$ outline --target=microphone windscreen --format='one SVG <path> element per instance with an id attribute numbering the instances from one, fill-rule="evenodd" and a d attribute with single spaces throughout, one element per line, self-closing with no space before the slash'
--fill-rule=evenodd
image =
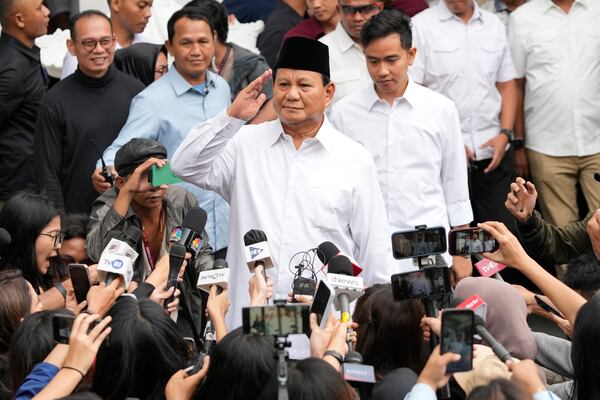
<path id="1" fill-rule="evenodd" d="M 0 255 L 2 254 L 5 249 L 9 247 L 12 242 L 12 238 L 8 231 L 3 228 L 0 228 Z"/>
<path id="2" fill-rule="evenodd" d="M 353 270 L 351 261 L 345 256 L 341 255 L 337 255 L 330 260 L 328 264 L 328 273 L 336 274 L 353 276 Z"/>
<path id="3" fill-rule="evenodd" d="M 247 232 L 244 236 L 244 242 L 245 246 L 249 246 L 258 243 L 267 241 L 267 237 L 264 231 L 255 229 L 252 229 Z"/>
<path id="4" fill-rule="evenodd" d="M 178 244 L 174 244 L 171 248 L 169 252 L 169 254 L 175 257 L 181 258 L 185 258 L 186 249 L 185 246 Z"/>
<path id="5" fill-rule="evenodd" d="M 228 264 L 226 260 L 222 259 L 217 259 L 215 260 L 214 261 L 212 270 L 213 269 L 219 269 L 228 268 Z"/>
<path id="6" fill-rule="evenodd" d="M 206 225 L 207 219 L 207 213 L 203 208 L 199 207 L 192 207 L 186 214 L 183 219 L 182 224 L 182 228 L 186 228 L 193 232 L 197 234 L 201 234 L 204 230 Z"/>
<path id="7" fill-rule="evenodd" d="M 330 241 L 327 241 L 320 244 L 317 249 L 317 255 L 320 260 L 324 265 L 329 263 L 329 261 L 339 253 L 338 247 Z"/>

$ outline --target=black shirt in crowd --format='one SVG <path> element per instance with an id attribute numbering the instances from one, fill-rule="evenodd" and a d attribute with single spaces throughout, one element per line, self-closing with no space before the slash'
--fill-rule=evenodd
<path id="1" fill-rule="evenodd" d="M 280 0 L 266 22 L 264 31 L 259 36 L 257 42 L 257 46 L 271 68 L 274 68 L 285 34 L 291 29 L 301 22 L 304 18 L 296 12 L 293 8 L 283 1 Z"/>
<path id="2" fill-rule="evenodd" d="M 35 46 L 31 49 L 5 32 L 0 34 L 0 201 L 5 201 L 16 191 L 27 189 L 36 190 L 35 177 L 32 159 L 34 148 L 34 138 L 35 122 L 39 106 L 46 91 L 47 81 L 47 76 L 41 65 L 39 48 Z"/>
<path id="3" fill-rule="evenodd" d="M 91 143 L 92 138 L 102 153 L 117 136 L 127 119 L 131 100 L 145 87 L 140 81 L 119 71 L 112 65 L 106 75 L 101 78 L 92 78 L 82 73 L 79 69 L 73 74 L 55 85 L 48 93 L 41 104 L 36 126 L 35 149 L 35 167 L 39 185 L 58 208 L 67 212 L 80 212 L 90 214 L 92 203 L 98 195 L 92 185 L 91 177 L 100 156 Z"/>

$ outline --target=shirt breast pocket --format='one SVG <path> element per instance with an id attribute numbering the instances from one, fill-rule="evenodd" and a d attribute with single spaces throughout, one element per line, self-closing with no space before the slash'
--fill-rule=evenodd
<path id="1" fill-rule="evenodd" d="M 558 38 L 559 32 L 556 30 L 544 30 L 540 31 L 534 31 L 529 34 L 528 43 L 528 62 L 529 66 L 541 65 L 553 66 L 559 62 L 563 51 L 561 50 Z"/>
<path id="2" fill-rule="evenodd" d="M 345 232 L 352 213 L 352 194 L 350 189 L 339 187 L 328 187 L 317 185 L 312 185 L 310 193 L 311 198 L 310 200 L 314 210 L 310 214 L 310 219 L 313 225 L 322 231 L 337 232 Z"/>
<path id="3" fill-rule="evenodd" d="M 483 72 L 487 75 L 495 80 L 501 65 L 504 48 L 505 47 L 503 42 L 496 40 L 482 40 L 480 43 L 482 51 L 482 56 L 480 61 Z"/>
<path id="4" fill-rule="evenodd" d="M 462 64 L 459 58 L 459 48 L 457 44 L 442 40 L 436 40 L 431 46 L 432 59 L 428 61 L 427 69 L 432 75 L 438 77 L 448 75 L 453 75 L 458 70 L 462 69 Z"/>

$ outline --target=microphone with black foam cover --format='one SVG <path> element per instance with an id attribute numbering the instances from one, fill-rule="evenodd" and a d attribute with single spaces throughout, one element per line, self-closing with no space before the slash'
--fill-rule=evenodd
<path id="1" fill-rule="evenodd" d="M 350 303 L 359 297 L 363 293 L 364 287 L 363 279 L 359 277 L 354 277 L 351 261 L 345 255 L 338 255 L 329 260 L 328 266 L 327 281 L 333 287 L 336 293 L 334 304 L 341 313 L 341 322 L 350 322 Z M 346 362 L 353 363 L 362 363 L 362 356 L 357 352 L 353 350 L 353 342 L 348 340 L 349 351 L 346 357 Z"/>
<path id="2" fill-rule="evenodd" d="M 273 267 L 270 250 L 265 232 L 261 230 L 253 229 L 247 232 L 244 236 L 244 246 L 245 244 L 244 253 L 249 270 L 253 273 L 256 266 L 261 265 L 263 266 L 263 271 Z"/>
<path id="3" fill-rule="evenodd" d="M 4 252 L 8 249 L 12 242 L 12 238 L 8 231 L 4 228 L 0 228 L 0 260 L 4 254 Z"/>
<path id="4" fill-rule="evenodd" d="M 347 257 L 351 262 L 352 268 L 352 276 L 358 276 L 362 272 L 363 268 L 359 266 L 357 261 L 350 256 L 340 251 L 338 247 L 330 241 L 327 241 L 320 244 L 317 248 L 317 255 L 320 261 L 326 266 L 332 258 L 338 255 L 343 255 Z"/>
<path id="5" fill-rule="evenodd" d="M 455 297 L 450 304 L 450 308 L 471 309 L 474 311 L 474 326 L 475 330 L 483 340 L 483 341 L 487 343 L 494 353 L 501 361 L 505 362 L 512 359 L 512 357 L 506 348 L 491 335 L 485 327 L 485 321 L 482 317 L 482 308 L 484 313 L 487 305 L 479 296 L 474 295 L 466 299 L 459 297 Z"/>
<path id="6" fill-rule="evenodd" d="M 164 289 L 167 291 L 172 288 L 174 288 L 174 292 L 164 303 L 164 308 L 167 309 L 169 304 L 175 299 L 175 290 L 177 290 L 179 272 L 184 261 L 185 261 L 186 247 L 178 243 L 174 243 L 169 252 L 169 271 L 166 288 Z"/>
<path id="7" fill-rule="evenodd" d="M 97 268 L 99 275 L 99 279 L 104 281 L 107 286 L 120 276 L 123 277 L 125 288 L 127 288 L 133 277 L 133 267 L 136 260 L 139 255 L 136 250 L 142 235 L 141 229 L 134 225 L 127 225 L 122 231 L 119 239 L 113 238 L 103 251 L 100 257 Z"/>
<path id="8" fill-rule="evenodd" d="M 202 243 L 202 233 L 205 228 L 207 220 L 207 214 L 205 210 L 200 207 L 193 207 L 188 211 L 184 217 L 181 228 L 175 228 L 171 233 L 170 241 L 184 246 L 186 250 L 192 254 L 192 259 L 196 258 L 200 250 Z"/>
<path id="9" fill-rule="evenodd" d="M 213 283 L 208 286 L 217 285 L 217 294 L 221 294 L 224 289 L 227 289 L 229 277 L 229 270 L 227 260 L 218 259 L 214 261 L 212 270 L 202 272 L 212 272 L 217 273 L 222 272 L 226 272 L 224 275 L 219 275 L 215 278 L 212 278 Z M 208 355 L 216 342 L 215 332 L 215 328 L 209 316 L 204 333 L 204 343 L 202 353 Z M 206 290 L 200 286 L 200 277 L 198 286 L 203 290 Z"/>

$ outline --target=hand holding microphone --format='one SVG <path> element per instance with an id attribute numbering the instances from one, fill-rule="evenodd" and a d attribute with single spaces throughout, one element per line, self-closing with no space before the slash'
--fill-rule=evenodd
<path id="1" fill-rule="evenodd" d="M 268 300 L 272 297 L 273 293 L 273 283 L 271 279 L 264 272 L 263 265 L 259 265 L 255 267 L 253 275 L 249 281 L 250 306 L 258 306 L 267 304 Z"/>

